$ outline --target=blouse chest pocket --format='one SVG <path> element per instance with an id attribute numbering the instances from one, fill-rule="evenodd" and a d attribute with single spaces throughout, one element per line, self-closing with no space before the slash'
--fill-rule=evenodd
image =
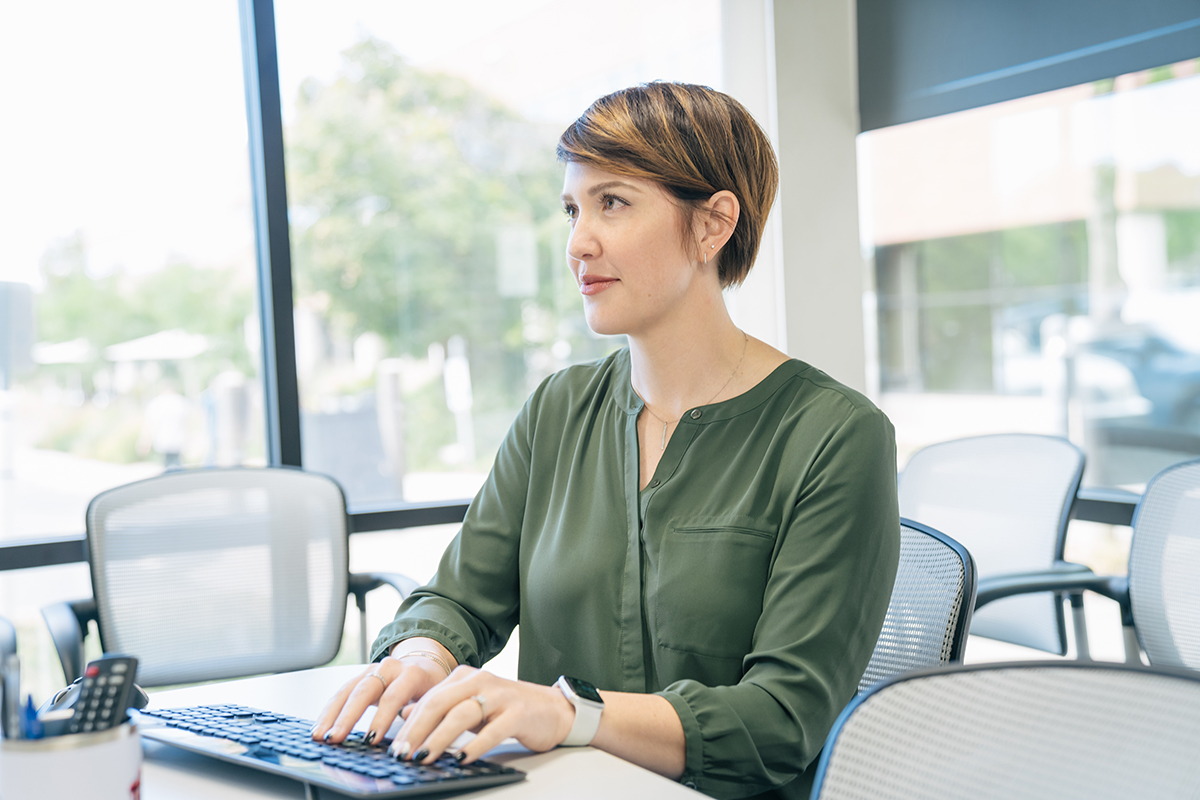
<path id="1" fill-rule="evenodd" d="M 657 645 L 673 650 L 720 658 L 742 658 L 749 650 L 761 608 L 777 530 L 758 521 L 718 522 L 713 519 L 677 520 L 662 540 L 648 593 L 654 616 L 652 623 Z"/>

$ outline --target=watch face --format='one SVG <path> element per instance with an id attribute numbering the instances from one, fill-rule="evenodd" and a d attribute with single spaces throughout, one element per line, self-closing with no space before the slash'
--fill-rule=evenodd
<path id="1" fill-rule="evenodd" d="M 577 696 L 595 703 L 603 704 L 603 700 L 595 686 L 589 682 L 584 680 L 567 676 L 563 676 Z"/>

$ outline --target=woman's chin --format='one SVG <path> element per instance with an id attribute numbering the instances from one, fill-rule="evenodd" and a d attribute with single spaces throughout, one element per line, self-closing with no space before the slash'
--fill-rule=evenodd
<path id="1" fill-rule="evenodd" d="M 609 315 L 598 313 L 585 313 L 585 318 L 589 327 L 595 334 L 607 336 L 616 335 L 627 333 L 627 327 Z"/>

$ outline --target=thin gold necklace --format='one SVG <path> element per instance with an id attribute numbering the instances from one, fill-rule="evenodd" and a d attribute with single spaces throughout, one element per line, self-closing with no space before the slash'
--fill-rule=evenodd
<path id="1" fill-rule="evenodd" d="M 660 449 L 665 451 L 667 432 L 670 425 L 680 421 L 682 416 L 672 421 L 665 420 L 654 412 L 645 400 L 631 383 L 631 387 L 643 402 L 645 410 L 649 412 L 654 418 L 663 423 Z M 737 364 L 727 380 L 703 405 L 711 404 L 716 397 L 727 388 L 734 378 L 744 359 L 748 343 L 748 335 L 742 330 L 744 339 L 743 348 Z"/>

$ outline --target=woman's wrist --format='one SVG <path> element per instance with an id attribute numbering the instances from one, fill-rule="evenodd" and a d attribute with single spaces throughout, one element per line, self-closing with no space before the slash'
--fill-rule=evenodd
<path id="1" fill-rule="evenodd" d="M 393 655 L 393 658 L 400 660 L 412 658 L 419 658 L 434 662 L 445 673 L 445 677 L 449 676 L 453 669 L 441 655 L 434 651 L 430 650 L 409 650 Z"/>
<path id="2" fill-rule="evenodd" d="M 558 731 L 556 735 L 556 743 L 561 744 L 567 738 L 574 724 L 576 711 L 575 707 L 566 697 L 557 684 L 551 684 L 547 696 L 551 698 L 551 703 L 557 709 L 558 723 Z"/>
<path id="3" fill-rule="evenodd" d="M 448 677 L 458 662 L 445 647 L 435 640 L 424 637 L 415 637 L 400 641 L 391 648 L 390 655 L 393 659 L 402 660 L 412 658 L 434 663 L 445 674 L 441 677 Z"/>

